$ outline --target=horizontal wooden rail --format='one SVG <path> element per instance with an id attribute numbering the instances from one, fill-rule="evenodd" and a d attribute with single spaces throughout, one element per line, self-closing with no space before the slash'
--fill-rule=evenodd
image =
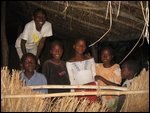
<path id="1" fill-rule="evenodd" d="M 107 89 L 116 90 L 120 90 L 124 91 L 128 89 L 125 87 L 111 86 L 102 86 L 94 85 L 96 86 L 92 85 L 39 85 L 37 86 L 26 86 L 32 89 L 79 89 L 77 88 L 82 89 L 98 89 L 102 90 Z"/>
<path id="2" fill-rule="evenodd" d="M 114 91 L 110 90 L 104 91 L 100 90 L 100 91 L 87 92 L 83 91 L 79 92 L 71 92 L 59 93 L 43 94 L 22 94 L 14 95 L 16 94 L 6 95 L 1 95 L 1 99 L 8 98 L 36 98 L 36 97 L 40 98 L 53 97 L 68 96 L 77 96 L 81 95 L 79 96 L 94 95 L 98 95 L 96 96 L 103 95 L 119 95 L 134 94 L 138 94 L 149 93 L 149 90 L 133 91 Z"/>

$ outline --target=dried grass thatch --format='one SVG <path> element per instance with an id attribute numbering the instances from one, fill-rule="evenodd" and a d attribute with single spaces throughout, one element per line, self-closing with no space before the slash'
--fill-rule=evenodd
<path id="1" fill-rule="evenodd" d="M 57 98 L 56 102 L 54 102 L 53 106 L 49 109 L 46 111 L 55 112 L 74 112 L 72 111 L 77 112 L 101 112 L 99 111 L 105 112 L 109 110 L 106 108 L 107 107 L 98 102 L 90 103 L 90 101 L 85 98 L 82 100 L 80 100 L 76 97 L 63 97 L 58 99 Z"/>
<path id="2" fill-rule="evenodd" d="M 84 111 L 91 111 L 96 112 L 103 111 L 108 111 L 108 109 L 103 105 L 99 102 L 94 102 L 92 103 L 88 100 L 86 98 L 82 100 L 80 100 L 76 97 L 66 96 L 68 97 L 50 98 L 35 97 L 25 98 L 8 98 L 3 98 L 5 94 L 6 95 L 30 95 L 41 94 L 37 92 L 31 92 L 33 91 L 29 88 L 24 86 L 26 85 L 19 80 L 19 72 L 14 70 L 13 70 L 11 75 L 10 76 L 10 71 L 6 68 L 2 68 L 1 71 L 1 96 L 2 94 L 1 101 L 1 111 L 4 112 L 44 112 L 42 111 L 49 112 L 62 112 L 68 111 L 66 112 Z"/>
<path id="3" fill-rule="evenodd" d="M 67 96 L 65 96 L 60 93 L 56 94 L 58 95 L 52 94 L 42 94 L 37 92 L 33 92 L 30 88 L 25 86 L 19 79 L 19 72 L 14 70 L 13 70 L 11 75 L 10 72 L 7 68 L 2 68 L 1 71 L 1 111 L 11 112 L 14 111 L 23 112 L 35 111 L 39 112 L 43 111 L 48 112 L 60 112 L 64 111 L 69 112 L 92 112 L 109 111 L 106 106 L 101 103 L 101 101 L 97 102 L 91 102 L 86 98 L 84 98 L 80 99 L 76 97 L 78 95 L 82 93 L 82 97 L 84 95 L 97 95 L 101 93 L 101 94 L 106 95 L 113 95 L 130 94 L 125 97 L 127 97 L 121 111 L 148 111 L 149 109 L 149 94 L 148 90 L 149 86 L 149 73 L 144 70 L 142 71 L 138 77 L 134 79 L 133 84 L 129 87 L 129 90 L 122 89 L 125 91 L 114 91 L 110 90 L 106 91 L 99 90 L 102 92 L 98 93 L 98 91 L 94 92 L 78 92 L 74 94 L 75 96 L 69 96 L 72 94 L 70 93 L 69 92 Z"/>
<path id="4" fill-rule="evenodd" d="M 6 98 L 8 99 L 4 98 L 3 97 L 3 95 L 11 94 L 9 95 L 16 94 L 37 94 L 37 92 L 31 92 L 33 91 L 29 88 L 24 88 L 25 84 L 22 83 L 19 79 L 19 71 L 13 70 L 11 74 L 10 75 L 10 71 L 6 68 L 2 68 L 4 69 L 1 69 L 1 95 L 3 99 L 1 100 L 1 109 L 2 107 L 1 111 L 6 112 L 11 112 L 15 111 L 19 112 L 32 111 L 37 111 L 41 112 L 44 107 L 43 104 L 44 103 L 44 99 L 40 98 Z"/>

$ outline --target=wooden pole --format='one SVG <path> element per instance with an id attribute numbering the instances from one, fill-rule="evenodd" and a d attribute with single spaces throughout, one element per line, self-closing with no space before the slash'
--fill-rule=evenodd
<path id="1" fill-rule="evenodd" d="M 125 87 L 111 86 L 102 86 L 94 85 L 96 86 L 92 85 L 40 85 L 36 86 L 25 86 L 28 87 L 32 89 L 42 89 L 40 88 L 49 89 L 79 89 L 77 88 L 82 89 L 98 89 L 103 90 L 101 89 L 105 90 L 104 89 L 106 90 L 108 89 L 115 90 L 120 90 L 125 91 L 128 89 Z"/>
<path id="2" fill-rule="evenodd" d="M 0 66 L 8 66 L 9 53 L 9 49 L 6 35 L 6 1 L 2 1 L 1 4 L 1 46 L 2 50 L 1 48 L 2 59 L 1 62 L 2 60 L 2 65 Z"/>
<path id="3" fill-rule="evenodd" d="M 62 93 L 58 93 L 44 94 L 27 94 L 23 95 L 25 94 L 13 95 L 14 94 L 8 95 L 3 95 L 2 94 L 1 99 L 8 98 L 38 98 L 36 97 L 40 98 L 53 97 L 68 96 L 77 96 L 81 95 L 79 96 L 94 95 L 98 95 L 96 96 L 105 95 L 119 95 L 134 94 L 138 94 L 149 93 L 149 91 L 147 90 L 133 91 L 109 91 L 111 90 L 107 91 L 104 91 L 100 90 L 102 91 L 88 92 L 82 92 L 84 91 L 80 92 L 74 92 Z"/>

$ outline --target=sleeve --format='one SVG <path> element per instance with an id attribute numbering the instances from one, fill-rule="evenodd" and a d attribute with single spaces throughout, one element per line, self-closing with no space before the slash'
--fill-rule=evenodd
<path id="1" fill-rule="evenodd" d="M 47 85 L 47 80 L 44 74 L 42 80 L 43 82 L 42 83 L 43 85 Z"/>
<path id="2" fill-rule="evenodd" d="M 47 80 L 45 76 L 45 75 L 42 74 L 41 79 L 41 83 L 42 81 L 41 85 L 47 85 Z M 48 93 L 48 89 L 42 89 L 41 92 L 46 93 Z"/>
<path id="3" fill-rule="evenodd" d="M 92 69 L 93 79 L 95 77 L 96 73 L 96 65 L 94 60 L 93 57 L 91 63 Z"/>
<path id="4" fill-rule="evenodd" d="M 69 77 L 70 83 L 72 85 L 76 85 L 76 84 L 73 72 L 72 71 L 71 64 L 68 62 L 67 61 L 66 65 Z"/>
<path id="5" fill-rule="evenodd" d="M 42 67 L 42 72 L 46 77 L 47 79 L 48 72 L 47 74 L 48 70 L 47 72 L 48 68 L 47 70 L 48 67 L 47 66 L 47 61 L 45 62 L 44 63 Z"/>
<path id="6" fill-rule="evenodd" d="M 44 29 L 43 36 L 41 37 L 48 37 L 53 35 L 52 31 L 52 27 L 51 23 L 47 22 Z"/>
<path id="7" fill-rule="evenodd" d="M 54 84 L 55 83 L 54 78 L 55 75 L 54 75 L 52 71 L 52 67 L 51 63 L 48 62 L 50 61 L 45 61 L 42 67 L 42 72 L 45 76 L 47 80 L 48 84 Z"/>
<path id="8" fill-rule="evenodd" d="M 96 75 L 98 75 L 98 64 L 96 62 L 95 66 L 96 70 Z"/>
<path id="9" fill-rule="evenodd" d="M 26 24 L 24 29 L 21 35 L 21 39 L 28 40 L 29 36 L 28 38 L 29 34 L 28 36 L 30 29 L 29 24 Z"/>

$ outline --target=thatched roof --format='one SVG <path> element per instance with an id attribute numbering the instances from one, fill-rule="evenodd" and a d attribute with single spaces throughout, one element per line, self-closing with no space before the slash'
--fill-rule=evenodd
<path id="1" fill-rule="evenodd" d="M 34 9 L 38 7 L 41 7 L 45 9 L 48 15 L 48 20 L 52 23 L 54 35 L 61 38 L 71 39 L 79 37 L 84 37 L 93 42 L 100 38 L 103 34 L 107 32 L 110 26 L 110 23 L 112 19 L 112 23 L 110 31 L 106 34 L 103 40 L 110 41 L 124 41 L 137 39 L 139 38 L 142 31 L 145 23 L 142 11 L 141 5 L 139 1 L 110 1 L 112 2 L 104 1 L 21 1 L 23 2 L 19 1 L 17 2 L 9 2 L 8 5 L 14 7 L 7 9 L 12 12 L 15 11 L 15 13 L 23 17 L 27 18 L 31 17 L 31 15 Z M 146 1 L 141 3 L 143 3 L 143 6 L 145 10 L 146 5 Z M 110 7 L 108 6 L 112 6 L 111 7 L 112 18 L 110 18 Z M 107 13 L 108 15 L 107 20 L 106 17 Z"/>

